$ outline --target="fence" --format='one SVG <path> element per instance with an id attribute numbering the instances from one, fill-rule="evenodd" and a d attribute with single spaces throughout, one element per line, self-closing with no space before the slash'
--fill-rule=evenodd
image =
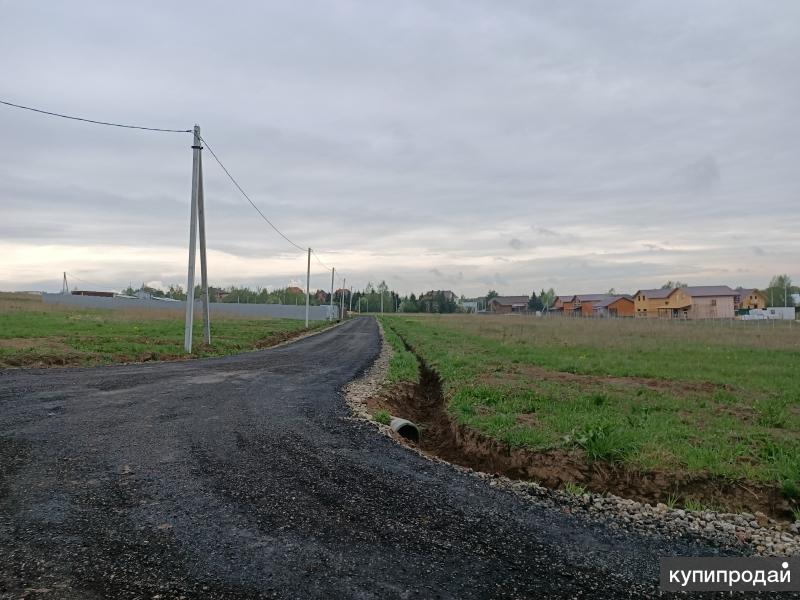
<path id="1" fill-rule="evenodd" d="M 185 301 L 164 301 L 148 299 L 139 299 L 115 297 L 106 297 L 84 296 L 44 293 L 41 298 L 44 303 L 66 305 L 84 308 L 119 309 L 174 310 L 176 315 L 185 313 L 186 305 Z M 220 316 L 232 316 L 257 318 L 262 317 L 297 319 L 305 319 L 305 306 L 273 304 L 209 303 L 211 315 Z M 338 318 L 338 306 L 309 306 L 309 319 L 314 321 L 327 320 L 332 316 Z M 195 301 L 196 314 L 201 314 L 199 307 L 202 303 L 199 299 Z"/>

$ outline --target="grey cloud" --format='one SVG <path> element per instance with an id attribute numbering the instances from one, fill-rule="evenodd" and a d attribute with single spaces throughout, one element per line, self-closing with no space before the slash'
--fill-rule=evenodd
<path id="1" fill-rule="evenodd" d="M 692 163 L 683 169 L 682 174 L 684 184 L 688 190 L 695 192 L 707 192 L 712 190 L 720 182 L 720 171 L 716 159 L 712 156 L 707 156 Z"/>
<path id="2" fill-rule="evenodd" d="M 210 4 L 188 2 L 117 4 L 88 0 L 77 7 L 52 3 L 45 20 L 34 3 L 10 3 L 0 22 L 0 62 L 8 100 L 91 117 L 169 127 L 202 124 L 204 136 L 263 211 L 300 245 L 311 245 L 344 263 L 357 255 L 359 265 L 336 264 L 357 287 L 393 274 L 409 291 L 442 281 L 471 295 L 488 286 L 526 293 L 541 281 L 579 292 L 650 285 L 682 273 L 711 281 L 736 264 L 744 268 L 745 285 L 763 285 L 770 275 L 764 268 L 790 270 L 796 263 L 800 174 L 796 168 L 800 124 L 795 117 L 800 80 L 785 75 L 800 70 L 800 4 L 779 0 L 768 10 L 753 0 L 721 13 L 716 5 L 686 1 L 644 5 L 632 0 L 598 6 L 543 2 L 476 3 L 424 2 L 315 3 L 311 6 L 243 1 L 231 12 Z M 39 245 L 46 241 L 83 247 L 105 244 L 173 248 L 183 263 L 186 242 L 191 158 L 188 135 L 124 131 L 72 122 L 0 108 L 0 243 Z M 204 150 L 209 246 L 240 259 L 282 256 L 293 251 L 262 222 Z M 132 271 L 95 274 L 127 285 L 127 278 L 173 281 L 163 262 L 144 262 Z M 36 282 L 23 250 L 0 276 L 1 286 L 28 287 Z M 284 284 L 268 274 L 211 272 L 226 283 Z M 531 247 L 557 256 L 521 266 L 516 259 Z M 177 30 L 187 26 L 204 42 L 189 53 Z M 760 258 L 767 237 L 770 266 Z M 407 267 L 403 257 L 424 258 Z M 507 263 L 510 248 L 520 253 Z"/>

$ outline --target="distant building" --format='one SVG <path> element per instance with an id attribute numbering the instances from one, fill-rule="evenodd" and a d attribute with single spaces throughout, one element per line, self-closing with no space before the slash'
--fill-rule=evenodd
<path id="1" fill-rule="evenodd" d="M 571 316 L 573 305 L 574 295 L 565 296 L 564 295 L 560 296 L 556 296 L 553 306 L 549 309 L 551 313 L 552 312 L 563 314 L 570 314 Z"/>
<path id="2" fill-rule="evenodd" d="M 295 294 L 304 294 L 304 290 L 299 287 L 295 286 L 290 286 L 286 288 L 286 292 L 288 293 Z"/>
<path id="3" fill-rule="evenodd" d="M 602 301 L 594 304 L 593 308 L 594 316 L 603 317 L 634 317 L 635 314 L 633 298 L 628 295 L 609 295 Z"/>
<path id="4" fill-rule="evenodd" d="M 499 314 L 524 313 L 528 311 L 528 296 L 497 296 L 488 301 L 488 311 Z"/>
<path id="5" fill-rule="evenodd" d="M 102 291 L 78 290 L 72 290 L 70 295 L 82 296 L 105 297 L 114 297 L 116 293 L 112 292 Z"/>
<path id="6" fill-rule="evenodd" d="M 590 317 L 594 315 L 593 308 L 606 300 L 610 297 L 608 294 L 580 294 L 574 296 L 572 302 L 572 309 L 575 316 Z"/>
<path id="7" fill-rule="evenodd" d="M 766 295 L 762 292 L 756 289 L 751 289 L 738 287 L 734 290 L 737 294 L 734 300 L 734 309 L 737 310 L 762 309 L 766 307 L 767 301 Z"/>
<path id="8" fill-rule="evenodd" d="M 634 294 L 635 317 L 640 318 L 677 318 L 700 319 L 733 318 L 735 314 L 734 301 L 738 295 L 736 291 L 727 286 L 693 286 L 678 288 L 639 290 Z"/>

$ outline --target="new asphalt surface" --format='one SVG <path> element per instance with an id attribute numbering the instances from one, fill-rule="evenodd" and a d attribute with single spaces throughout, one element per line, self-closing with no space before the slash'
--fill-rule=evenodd
<path id="1" fill-rule="evenodd" d="M 539 598 L 572 597 L 624 598 L 656 595 L 659 555 L 715 554 L 716 550 L 688 541 L 673 541 L 621 532 L 539 505 L 443 464 L 428 461 L 350 417 L 339 388 L 365 370 L 379 353 L 379 335 L 374 319 L 361 318 L 286 346 L 224 358 L 78 369 L 0 371 L 0 596 L 10 597 L 90 599 L 99 598 Z"/>

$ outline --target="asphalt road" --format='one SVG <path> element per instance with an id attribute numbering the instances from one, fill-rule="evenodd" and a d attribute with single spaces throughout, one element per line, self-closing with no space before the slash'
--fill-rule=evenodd
<path id="1" fill-rule="evenodd" d="M 351 420 L 339 388 L 368 367 L 380 350 L 376 323 L 366 317 L 283 347 L 219 359 L 82 369 L 10 370 L 0 372 L 0 593 L 3 597 L 60 598 L 459 598 L 642 597 L 656 592 L 658 555 L 715 553 L 689 541 L 673 542 L 617 532 L 527 501 L 447 466 L 427 461 L 376 432 L 370 425 Z"/>

